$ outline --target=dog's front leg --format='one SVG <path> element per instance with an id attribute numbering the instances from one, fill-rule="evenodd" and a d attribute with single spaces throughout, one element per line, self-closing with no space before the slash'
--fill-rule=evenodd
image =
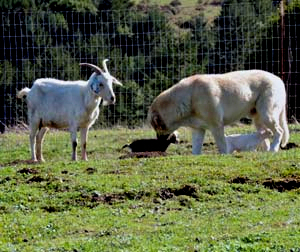
<path id="1" fill-rule="evenodd" d="M 192 129 L 192 154 L 196 155 L 201 154 L 203 142 L 204 141 L 205 131 L 204 129 Z"/>

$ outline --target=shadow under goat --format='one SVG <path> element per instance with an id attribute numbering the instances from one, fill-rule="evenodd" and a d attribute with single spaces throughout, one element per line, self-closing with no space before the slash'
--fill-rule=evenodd
<path id="1" fill-rule="evenodd" d="M 173 132 L 175 133 L 170 134 L 167 138 L 149 139 L 141 139 L 133 141 L 131 144 L 127 144 L 122 147 L 122 149 L 126 148 L 127 146 L 131 151 L 132 152 L 165 152 L 171 143 L 177 144 L 179 142 L 178 139 L 177 133 Z"/>

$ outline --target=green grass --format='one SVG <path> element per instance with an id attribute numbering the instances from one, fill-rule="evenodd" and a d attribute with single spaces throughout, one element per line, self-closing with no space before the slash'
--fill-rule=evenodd
<path id="1" fill-rule="evenodd" d="M 196 0 L 180 0 L 180 5 L 176 6 L 176 14 L 169 15 L 170 20 L 171 24 L 179 24 L 189 20 L 195 16 L 203 15 L 205 20 L 206 20 L 208 25 L 213 25 L 214 20 L 220 13 L 223 0 L 204 0 L 200 1 Z M 153 5 L 165 7 L 166 6 L 170 6 L 171 0 L 161 0 L 163 1 L 155 0 L 143 1 L 139 0 L 135 0 L 134 3 L 137 4 L 141 4 L 150 6 Z M 165 9 L 166 13 L 171 13 Z"/>
<path id="2" fill-rule="evenodd" d="M 119 150 L 122 145 L 138 138 L 154 137 L 154 131 L 146 129 L 114 129 L 110 130 L 92 130 L 89 134 L 88 150 L 89 162 L 71 162 L 71 147 L 69 133 L 53 131 L 46 136 L 44 150 L 45 164 L 31 164 L 25 161 L 30 157 L 29 148 L 28 132 L 11 132 L 0 136 L 0 251 L 241 251 L 300 251 L 300 203 L 299 199 L 300 163 L 300 150 L 295 148 L 274 153 L 239 153 L 231 155 L 221 155 L 217 154 L 210 135 L 207 135 L 203 156 L 191 156 L 190 132 L 184 129 L 180 130 L 182 144 L 169 146 L 167 157 L 132 159 L 118 159 L 127 152 Z M 300 143 L 300 126 L 290 125 L 291 133 L 290 142 Z M 283 188 L 271 189 L 265 186 L 271 177 L 273 183 L 282 182 Z M 250 127 L 227 128 L 227 132 L 243 132 L 254 131 Z M 291 190 L 284 190 L 288 182 L 295 183 L 295 188 Z"/>

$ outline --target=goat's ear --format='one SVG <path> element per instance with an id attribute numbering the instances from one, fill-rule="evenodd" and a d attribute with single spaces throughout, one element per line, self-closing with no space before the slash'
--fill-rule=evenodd
<path id="1" fill-rule="evenodd" d="M 115 78 L 113 76 L 112 81 L 113 83 L 120 86 L 123 86 L 123 84 Z"/>

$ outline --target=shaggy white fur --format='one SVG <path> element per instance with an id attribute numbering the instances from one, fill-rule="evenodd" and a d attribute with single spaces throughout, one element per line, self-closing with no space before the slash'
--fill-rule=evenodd
<path id="1" fill-rule="evenodd" d="M 149 110 L 148 117 L 158 136 L 167 135 L 182 126 L 186 126 L 192 128 L 192 153 L 197 155 L 201 153 L 205 132 L 208 129 L 212 132 L 220 153 L 228 153 L 226 141 L 224 133 L 224 126 L 232 123 L 247 115 L 253 118 L 257 131 L 261 131 L 269 128 L 273 134 L 273 140 L 270 147 L 270 151 L 278 152 L 280 145 L 284 146 L 288 143 L 289 133 L 286 117 L 286 93 L 284 84 L 280 78 L 268 72 L 259 70 L 246 70 L 220 74 L 196 75 L 183 79 L 177 84 L 160 94 L 153 102 Z"/>
<path id="2" fill-rule="evenodd" d="M 89 66 L 95 71 L 90 77 L 88 81 L 64 81 L 50 78 L 38 79 L 34 82 L 32 88 L 24 88 L 17 94 L 18 98 L 22 98 L 23 96 L 27 96 L 28 112 L 28 116 L 30 131 L 30 142 L 32 157 L 32 161 L 43 161 L 42 150 L 43 139 L 48 127 L 60 129 L 63 128 L 68 128 L 71 133 L 72 147 L 72 159 L 76 161 L 77 157 L 76 151 L 77 145 L 77 130 L 81 128 L 81 151 L 83 160 L 87 160 L 86 145 L 88 131 L 98 117 L 99 111 L 99 105 L 102 98 L 105 104 L 115 104 L 115 95 L 112 88 L 112 83 L 123 85 L 108 72 L 106 64 L 107 59 L 102 62 L 105 71 L 94 65 L 86 63 L 79 64 Z"/>

